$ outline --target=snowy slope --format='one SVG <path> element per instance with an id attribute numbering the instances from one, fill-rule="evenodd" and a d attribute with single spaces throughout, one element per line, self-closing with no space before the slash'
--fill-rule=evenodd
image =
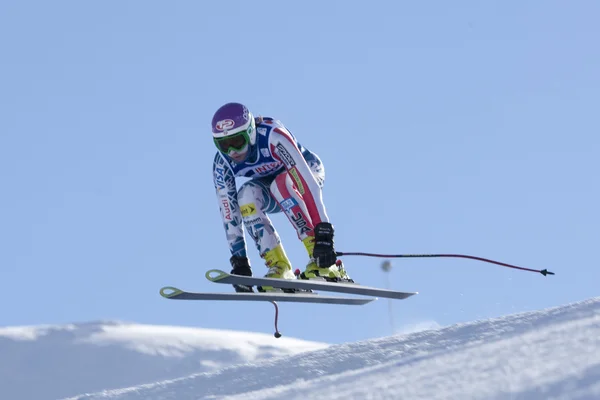
<path id="1" fill-rule="evenodd" d="M 36 400 L 53 399 L 106 389 L 135 385 L 218 369 L 229 365 L 261 360 L 277 356 L 297 354 L 302 351 L 324 348 L 325 344 L 301 341 L 288 338 L 275 339 L 272 335 L 218 330 L 133 324 L 114 322 L 92 322 L 92 323 L 57 326 L 12 327 L 0 328 L 0 399 Z"/>
<path id="2" fill-rule="evenodd" d="M 552 309 L 457 325 L 444 328 L 330 347 L 326 349 L 287 357 L 231 367 L 210 373 L 203 373 L 131 388 L 79 396 L 72 399 L 156 399 L 240 399 L 260 400 L 269 399 L 344 399 L 600 399 L 600 297 Z"/>

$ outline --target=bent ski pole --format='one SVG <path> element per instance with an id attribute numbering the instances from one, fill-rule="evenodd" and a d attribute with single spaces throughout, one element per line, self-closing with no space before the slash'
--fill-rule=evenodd
<path id="1" fill-rule="evenodd" d="M 555 275 L 554 273 L 547 270 L 548 269 L 539 270 L 531 269 L 509 264 L 501 262 L 480 257 L 458 254 L 398 254 L 394 255 L 359 252 L 336 252 L 336 256 L 366 256 L 370 257 L 393 258 L 461 258 L 468 259 L 490 263 L 506 267 L 520 270 L 540 273 L 545 276 L 548 275 Z"/>

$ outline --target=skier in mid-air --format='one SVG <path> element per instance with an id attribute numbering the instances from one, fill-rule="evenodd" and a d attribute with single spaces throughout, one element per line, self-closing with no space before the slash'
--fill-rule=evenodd
<path id="1" fill-rule="evenodd" d="M 325 177 L 323 164 L 316 154 L 303 147 L 289 130 L 279 121 L 272 118 L 255 117 L 242 103 L 227 103 L 217 110 L 212 119 L 212 131 L 214 142 L 218 150 L 213 162 L 213 177 L 220 210 L 231 254 L 232 274 L 253 276 L 248 257 L 243 226 L 254 241 L 257 249 L 268 268 L 265 278 L 296 279 L 292 267 L 276 230 L 267 214 L 283 211 L 296 230 L 308 253 L 309 262 L 299 278 L 306 279 L 323 279 L 337 281 L 346 281 L 350 280 L 341 263 L 336 263 L 337 259 L 334 243 L 334 229 L 327 216 L 321 193 Z M 246 177 L 251 178 L 237 189 L 235 177 Z M 249 286 L 233 285 L 237 292 L 253 291 Z M 276 290 L 272 287 L 257 287 L 260 292 Z"/>

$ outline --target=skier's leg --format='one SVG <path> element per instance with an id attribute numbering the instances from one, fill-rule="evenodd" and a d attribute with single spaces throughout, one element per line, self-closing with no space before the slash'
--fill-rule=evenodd
<path id="1" fill-rule="evenodd" d="M 312 234 L 313 224 L 305 202 L 302 196 L 297 189 L 290 175 L 286 172 L 281 172 L 272 183 L 270 188 L 273 196 L 277 201 L 296 231 L 299 239 L 303 240 Z"/>
<path id="2" fill-rule="evenodd" d="M 302 274 L 302 278 L 310 279 L 319 277 L 324 278 L 349 280 L 349 278 L 341 265 L 333 265 L 324 268 L 317 265 L 313 257 L 313 252 L 315 244 L 314 229 L 314 225 L 310 217 L 308 207 L 292 178 L 286 171 L 277 176 L 270 186 L 271 194 L 275 198 L 295 229 L 299 238 L 304 244 L 310 259 L 306 269 Z M 324 186 L 325 174 L 324 167 L 319 159 L 309 157 L 307 161 L 315 178 L 319 184 L 320 188 Z"/>
<path id="3" fill-rule="evenodd" d="M 278 205 L 271 196 L 269 192 L 269 188 L 272 178 L 263 178 L 248 181 L 241 186 L 238 193 L 238 200 L 240 207 L 243 222 L 249 235 L 254 240 L 257 250 L 269 268 L 268 273 L 264 276 L 275 278 L 281 278 L 290 279 L 294 278 L 291 264 L 285 252 L 280 238 L 267 214 L 268 213 L 279 211 Z"/>

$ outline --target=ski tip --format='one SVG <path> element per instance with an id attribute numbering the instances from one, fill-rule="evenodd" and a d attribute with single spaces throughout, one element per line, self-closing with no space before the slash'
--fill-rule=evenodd
<path id="1" fill-rule="evenodd" d="M 172 298 L 184 292 L 183 291 L 177 288 L 168 286 L 160 289 L 160 293 L 162 297 L 168 298 Z"/>
<path id="2" fill-rule="evenodd" d="M 546 276 L 547 275 L 555 275 L 555 273 L 551 272 L 546 269 L 539 271 L 542 275 Z"/>
<path id="3" fill-rule="evenodd" d="M 221 270 L 216 269 L 212 269 L 208 271 L 207 271 L 205 275 L 206 278 L 211 281 L 215 282 L 228 276 L 229 274 Z"/>

